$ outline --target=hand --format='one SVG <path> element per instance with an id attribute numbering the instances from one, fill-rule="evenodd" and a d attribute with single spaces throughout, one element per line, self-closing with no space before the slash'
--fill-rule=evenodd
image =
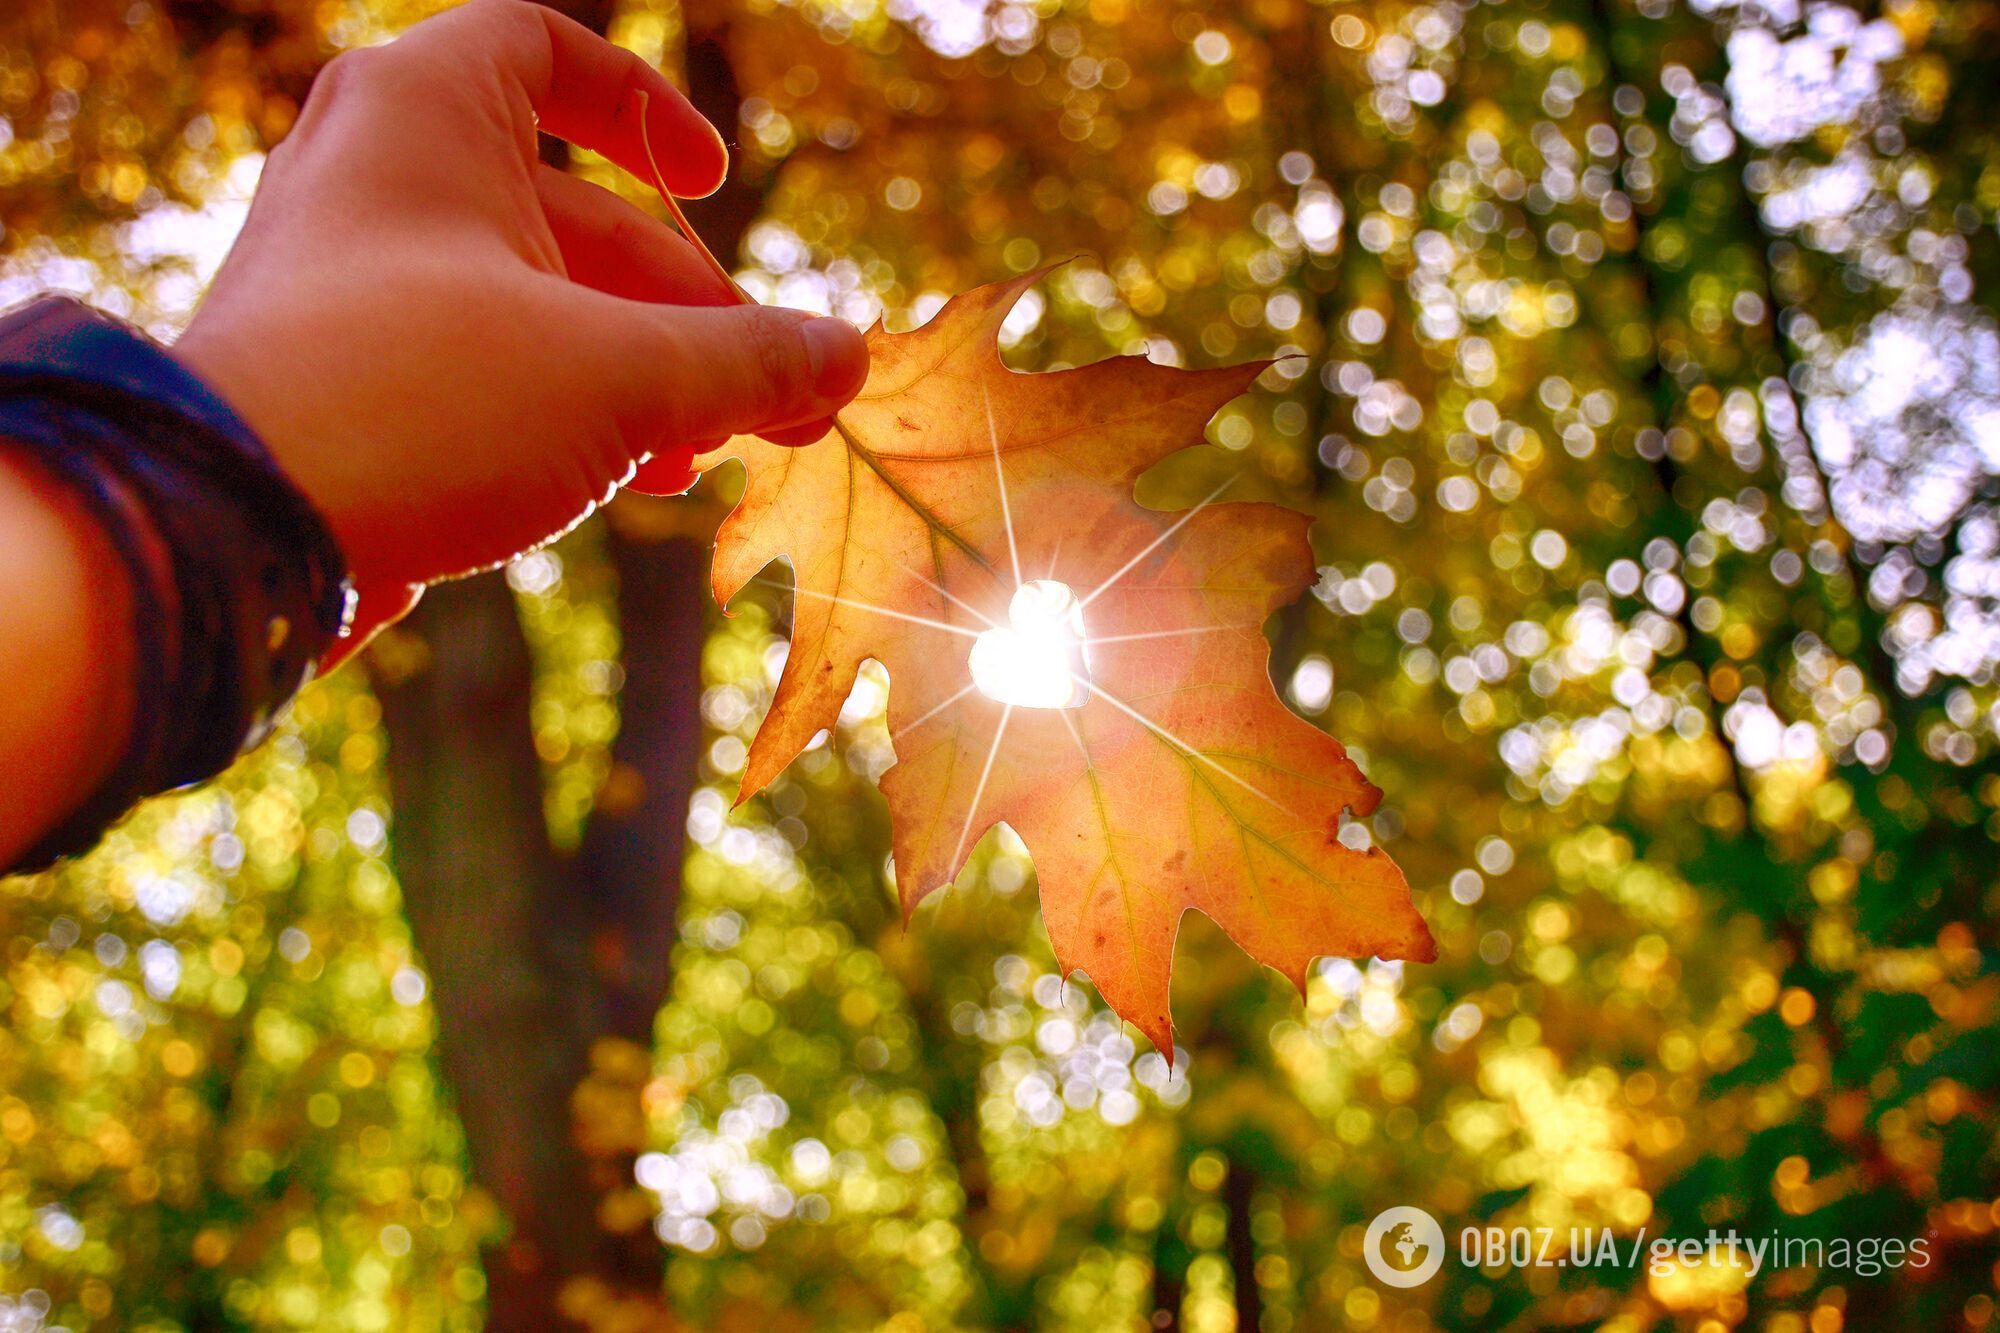
<path id="1" fill-rule="evenodd" d="M 351 566 L 367 628 L 405 613 L 427 582 L 496 564 L 566 528 L 646 465 L 650 474 L 683 472 L 696 444 L 754 431 L 786 443 L 820 436 L 819 423 L 860 388 L 868 359 L 860 334 L 842 321 L 741 304 L 682 237 L 611 193 L 537 162 L 536 123 L 650 180 L 638 115 L 672 193 L 700 197 L 720 185 L 728 160 L 719 135 L 653 68 L 558 14 L 520 0 L 473 0 L 386 47 L 342 54 L 322 72 L 292 134 L 271 155 L 243 233 L 175 352 L 248 420 L 330 522 Z"/>

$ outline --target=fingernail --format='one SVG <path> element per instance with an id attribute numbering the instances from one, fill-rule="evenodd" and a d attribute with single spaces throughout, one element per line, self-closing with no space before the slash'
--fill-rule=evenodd
<path id="1" fill-rule="evenodd" d="M 710 197 L 722 188 L 727 181 L 732 163 L 730 147 L 720 130 L 711 122 L 704 118 L 700 121 L 713 138 L 721 165 L 713 184 L 698 197 Z"/>
<path id="2" fill-rule="evenodd" d="M 865 365 L 860 336 L 850 324 L 836 318 L 817 318 L 806 321 L 802 331 L 815 392 L 825 398 L 843 397 L 857 388 Z"/>

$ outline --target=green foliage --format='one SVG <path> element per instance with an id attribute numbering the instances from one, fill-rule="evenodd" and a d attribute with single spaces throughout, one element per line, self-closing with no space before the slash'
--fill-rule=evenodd
<path id="1" fill-rule="evenodd" d="M 979 1008 L 992 963 L 1047 967 L 1004 848 L 912 924 L 906 984 L 965 1186 L 975 1282 L 960 1318 L 990 1328 L 1084 1318 L 1118 1328 L 1165 1302 L 1192 1328 L 1217 1304 L 1271 1327 L 1416 1323 L 1754 1321 L 1772 1328 L 1991 1318 L 1995 1169 L 1988 1112 L 1995 802 L 1992 658 L 1946 648 L 1936 609 L 1977 637 L 1990 495 L 1949 423 L 1990 401 L 1962 379 L 1901 416 L 1909 463 L 1975 478 L 1929 537 L 1894 527 L 1915 491 L 1840 449 L 1836 376 L 1862 377 L 1885 318 L 1989 329 L 1964 274 L 1992 256 L 1993 199 L 1964 210 L 1994 162 L 1990 135 L 1940 122 L 1941 50 L 1992 19 L 1985 8 L 1900 10 L 1869 35 L 1883 84 L 1803 125 L 1782 89 L 1721 83 L 1764 33 L 1814 42 L 1751 14 L 1553 3 L 1529 6 L 1019 7 L 969 29 L 839 5 L 755 10 L 733 30 L 751 169 L 772 172 L 769 207 L 746 241 L 747 285 L 772 299 L 909 324 L 954 289 L 1075 253 L 1011 324 L 1010 361 L 1028 371 L 1136 352 L 1192 364 L 1290 354 L 1211 428 L 1219 451 L 1150 478 L 1161 504 L 1185 504 L 1240 469 L 1234 494 L 1277 497 L 1321 514 L 1322 602 L 1274 623 L 1279 680 L 1356 750 L 1389 799 L 1367 831 L 1411 870 L 1446 957 L 1423 970 L 1328 962 L 1301 1002 L 1199 930 L 1181 948 L 1189 1074 L 1128 1121 L 1105 1089 L 1143 1089 L 1143 1058 L 1096 1062 L 1049 1124 L 988 1116 L 1032 1065 L 1066 1091 L 1070 1042 L 1017 987 L 1018 1038 Z M 1759 1274 L 1459 1269 L 1413 1294 L 1376 1288 L 1358 1260 L 1361 1228 L 1391 1202 L 1466 1222 L 1701 1236 L 1711 1226 L 1932 1237 L 1942 1260 L 1924 1279 L 1796 1268 Z M 790 1227 L 762 1227 L 755 1258 L 723 1231 L 689 1248 L 777 1309 L 813 1266 Z M 796 812 L 746 807 L 743 830 L 796 819 L 804 861 L 852 870 L 850 794 L 811 790 Z M 1783 222 L 1837 178 L 1879 193 L 1850 227 Z M 880 768 L 860 717 L 827 745 L 862 775 Z M 1885 584 L 1881 569 L 1940 567 L 1957 522 L 1954 570 Z M 1087 1031 L 1095 1004 L 1076 983 L 1053 995 Z M 719 736 L 710 765 L 726 788 L 741 746 Z M 684 966 L 731 947 L 687 939 Z M 1151 1273 L 1121 1289 L 1118 1255 Z"/>
<path id="2" fill-rule="evenodd" d="M 378 708 L 352 672 L 310 689 L 276 738 L 214 785 L 145 806 L 90 855 L 55 872 L 5 881 L 5 1029 L 0 1031 L 0 1265 L 9 1299 L 63 1327 L 324 1329 L 473 1328 L 479 1324 L 478 1208 L 465 1193 L 462 1144 L 427 1056 L 433 1024 L 387 851 Z"/>
<path id="3" fill-rule="evenodd" d="M 1147 478 L 1153 500 L 1182 504 L 1218 484 L 1313 511 L 1323 572 L 1315 600 L 1273 621 L 1274 672 L 1296 707 L 1347 740 L 1388 800 L 1351 838 L 1392 848 L 1437 931 L 1443 960 L 1420 970 L 1328 959 L 1302 998 L 1191 921 L 1178 966 L 1176 1075 L 1053 965 L 1021 848 L 1002 832 L 904 928 L 885 879 L 883 678 L 867 675 L 837 730 L 763 796 L 732 813 L 735 778 L 782 653 L 782 599 L 763 594 L 712 631 L 674 978 L 637 1096 L 639 1200 L 665 1246 L 669 1303 L 693 1327 L 1142 1329 L 1163 1308 L 1188 1328 L 1542 1327 L 1991 1328 L 2000 1215 L 1994 644 L 1993 318 L 2000 183 L 1987 0 L 1899 0 L 1861 17 L 1820 5 L 1809 29 L 1732 5 L 1531 0 L 1423 5 L 1262 0 L 1230 7 L 1046 0 L 995 7 L 631 0 L 613 33 L 669 65 L 688 30 L 724 44 L 743 96 L 740 169 L 769 189 L 741 274 L 759 296 L 908 326 L 961 287 L 1074 255 L 1009 321 L 1007 358 L 1029 371 L 1137 352 L 1190 364 L 1284 356 L 1210 431 L 1218 449 Z M 426 1059 L 429 1027 L 383 854 L 379 730 L 364 686 L 347 678 L 314 690 L 286 736 L 215 789 L 148 808 L 81 866 L 9 885 L 0 1150 L 0 1284 L 69 1327 L 445 1327 L 477 1322 L 479 1212 Z M 1460 1226 L 1610 1227 L 1618 1236 L 1928 1237 L 1932 1269 L 1859 1276 L 1832 1267 L 1446 1270 L 1409 1292 L 1376 1285 L 1360 1259 L 1367 1221 L 1400 1203 Z M 533 718 L 557 840 L 572 842 L 592 799 L 617 800 L 614 592 L 596 530 L 512 571 L 541 672 Z M 6 278 L 124 291 L 137 280 L 97 219 L 119 212 L 84 180 L 88 209 L 10 212 Z M 41 131 L 40 78 L 69 79 L 46 28 L 6 29 L 0 98 L 12 182 Z M 147 161 L 177 161 L 189 96 L 144 112 Z M 159 944 L 181 961 L 169 995 L 144 989 Z M 186 302 L 148 288 L 121 298 L 169 320 Z M 1774 43 L 1830 71 L 1786 84 Z"/>

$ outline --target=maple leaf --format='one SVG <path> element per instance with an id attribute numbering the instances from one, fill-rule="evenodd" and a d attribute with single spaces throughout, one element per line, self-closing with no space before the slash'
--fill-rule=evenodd
<path id="1" fill-rule="evenodd" d="M 1291 713 L 1272 690 L 1262 621 L 1315 580 L 1305 516 L 1263 503 L 1208 504 L 1178 514 L 1143 509 L 1132 495 L 1137 476 L 1166 455 L 1202 442 L 1205 422 L 1267 363 L 1191 372 L 1128 356 L 1058 373 L 1016 374 L 998 356 L 999 325 L 1036 273 L 962 294 L 913 333 L 872 332 L 869 380 L 826 439 L 800 450 L 739 436 L 696 462 L 704 470 L 735 456 L 747 467 L 745 495 L 718 532 L 712 585 L 724 606 L 775 558 L 788 556 L 796 579 L 791 646 L 770 710 L 749 751 L 740 801 L 762 789 L 837 716 L 864 658 L 878 659 L 890 675 L 888 719 L 898 760 L 880 780 L 891 811 L 897 887 L 907 915 L 925 894 L 952 881 L 982 834 L 1004 820 L 1032 853 L 1053 948 L 1063 972 L 1084 970 L 1110 1006 L 1170 1054 L 1169 969 L 1180 916 L 1191 906 L 1211 917 L 1246 951 L 1303 986 L 1313 957 L 1329 954 L 1431 960 L 1436 950 L 1397 865 L 1381 850 L 1356 851 L 1338 840 L 1342 813 L 1370 814 L 1380 798 L 1336 740 Z M 967 659 L 981 635 L 1015 635 L 1010 609 L 1020 584 L 1066 584 L 1085 628 L 1053 699 L 1073 668 L 1077 707 L 1030 707 L 999 703 L 972 686 Z"/>

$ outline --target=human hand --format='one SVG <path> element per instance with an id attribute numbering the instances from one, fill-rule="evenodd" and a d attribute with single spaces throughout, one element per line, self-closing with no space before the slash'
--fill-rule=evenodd
<path id="1" fill-rule="evenodd" d="M 823 420 L 862 385 L 868 357 L 860 335 L 843 321 L 742 304 L 683 237 L 612 194 L 537 161 L 536 126 L 596 151 L 650 181 L 648 139 L 672 193 L 700 197 L 718 186 L 728 163 L 719 135 L 654 69 L 562 16 L 522 0 L 472 0 L 386 47 L 342 54 L 321 73 L 294 131 L 271 155 L 244 231 L 175 352 L 246 418 L 329 521 L 348 558 L 368 629 L 405 613 L 427 582 L 496 564 L 566 528 L 635 474 L 682 475 L 695 447 L 733 433 L 758 432 L 784 443 L 819 437 Z"/>

